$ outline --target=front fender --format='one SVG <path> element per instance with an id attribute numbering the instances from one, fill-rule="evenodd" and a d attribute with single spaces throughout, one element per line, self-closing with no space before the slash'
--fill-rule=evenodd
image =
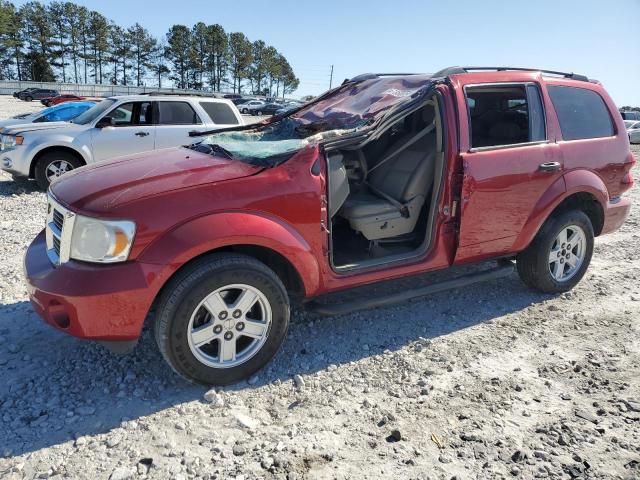
<path id="1" fill-rule="evenodd" d="M 545 221 L 558 206 L 567 198 L 576 193 L 589 193 L 594 196 L 605 210 L 608 202 L 608 191 L 602 179 L 593 171 L 582 169 L 576 169 L 568 172 L 551 185 L 548 189 L 540 198 L 513 246 L 511 251 L 516 252 L 524 250 L 531 242 Z"/>
<path id="2" fill-rule="evenodd" d="M 180 267 L 194 258 L 207 252 L 229 246 L 246 245 L 265 247 L 278 253 L 288 260 L 298 272 L 308 295 L 319 290 L 320 268 L 311 247 L 295 228 L 278 218 L 259 213 L 235 211 L 212 214 L 190 220 L 169 231 L 151 243 L 137 258 L 139 262 L 165 265 L 167 271 L 160 276 L 167 278 Z"/>
<path id="3" fill-rule="evenodd" d="M 92 157 L 90 146 L 86 144 L 79 144 L 72 138 L 62 135 L 53 135 L 43 140 L 35 139 L 27 145 L 27 156 L 32 160 L 41 152 L 48 149 L 56 148 L 72 150 L 80 156 L 84 160 L 85 164 L 91 163 Z"/>

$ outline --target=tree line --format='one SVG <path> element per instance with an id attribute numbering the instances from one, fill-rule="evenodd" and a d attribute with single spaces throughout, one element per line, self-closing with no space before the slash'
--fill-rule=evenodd
<path id="1" fill-rule="evenodd" d="M 164 39 L 156 39 L 139 22 L 127 28 L 118 25 L 101 14 L 70 2 L 56 1 L 46 5 L 36 1 L 27 2 L 20 8 L 5 0 L 0 0 L 0 80 L 60 81 L 65 82 L 162 87 L 168 78 L 178 88 L 260 94 L 271 96 L 285 95 L 296 90 L 300 82 L 286 58 L 273 47 L 261 40 L 251 41 L 241 32 L 226 32 L 220 24 L 207 25 L 201 21 L 192 27 L 177 24 L 170 27 Z"/>

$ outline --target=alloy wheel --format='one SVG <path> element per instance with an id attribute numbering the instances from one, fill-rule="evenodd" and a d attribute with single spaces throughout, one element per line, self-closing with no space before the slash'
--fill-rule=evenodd
<path id="1" fill-rule="evenodd" d="M 261 349 L 267 338 L 272 318 L 272 309 L 265 295 L 255 287 L 244 284 L 231 284 L 218 289 L 206 296 L 195 309 L 192 314 L 188 326 L 188 342 L 191 351 L 200 362 L 215 368 L 231 368 L 246 362 Z"/>
<path id="2" fill-rule="evenodd" d="M 553 278 L 558 282 L 565 282 L 574 276 L 580 268 L 584 260 L 586 252 L 586 235 L 582 228 L 576 225 L 571 225 L 562 229 L 554 240 L 549 253 L 549 270 Z"/>
<path id="3" fill-rule="evenodd" d="M 73 165 L 65 160 L 55 160 L 48 165 L 46 171 L 46 177 L 50 182 L 71 170 L 73 170 Z"/>

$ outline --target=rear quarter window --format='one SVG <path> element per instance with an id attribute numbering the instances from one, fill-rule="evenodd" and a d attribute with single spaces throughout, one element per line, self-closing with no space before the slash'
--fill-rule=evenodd
<path id="1" fill-rule="evenodd" d="M 239 122 L 230 106 L 225 103 L 215 102 L 200 102 L 200 105 L 215 124 L 224 124 L 237 125 Z"/>
<path id="2" fill-rule="evenodd" d="M 602 97 L 594 91 L 582 88 L 550 85 L 548 91 L 557 114 L 562 134 L 564 140 L 572 140 L 607 137 L 614 135 L 614 128 L 609 111 Z"/>

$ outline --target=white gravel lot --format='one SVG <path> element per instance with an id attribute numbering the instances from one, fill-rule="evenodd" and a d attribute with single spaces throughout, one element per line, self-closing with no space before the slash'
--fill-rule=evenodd
<path id="1" fill-rule="evenodd" d="M 287 342 L 271 364 L 248 382 L 205 394 L 206 389 L 189 385 L 174 375 L 161 358 L 148 330 L 133 355 L 116 358 L 95 344 L 70 338 L 43 324 L 30 308 L 22 278 L 22 257 L 30 241 L 44 227 L 45 197 L 32 182 L 14 183 L 6 174 L 0 174 L 0 478 L 139 479 L 265 479 L 381 478 L 416 479 L 555 478 L 640 479 L 640 231 L 640 214 L 637 206 L 619 232 L 597 239 L 593 263 L 576 290 L 558 297 L 529 292 L 515 275 L 461 290 L 446 292 L 392 307 L 328 318 L 295 311 Z M 0 97 L 1 117 L 35 105 Z M 638 187 L 628 194 L 640 203 Z"/>

